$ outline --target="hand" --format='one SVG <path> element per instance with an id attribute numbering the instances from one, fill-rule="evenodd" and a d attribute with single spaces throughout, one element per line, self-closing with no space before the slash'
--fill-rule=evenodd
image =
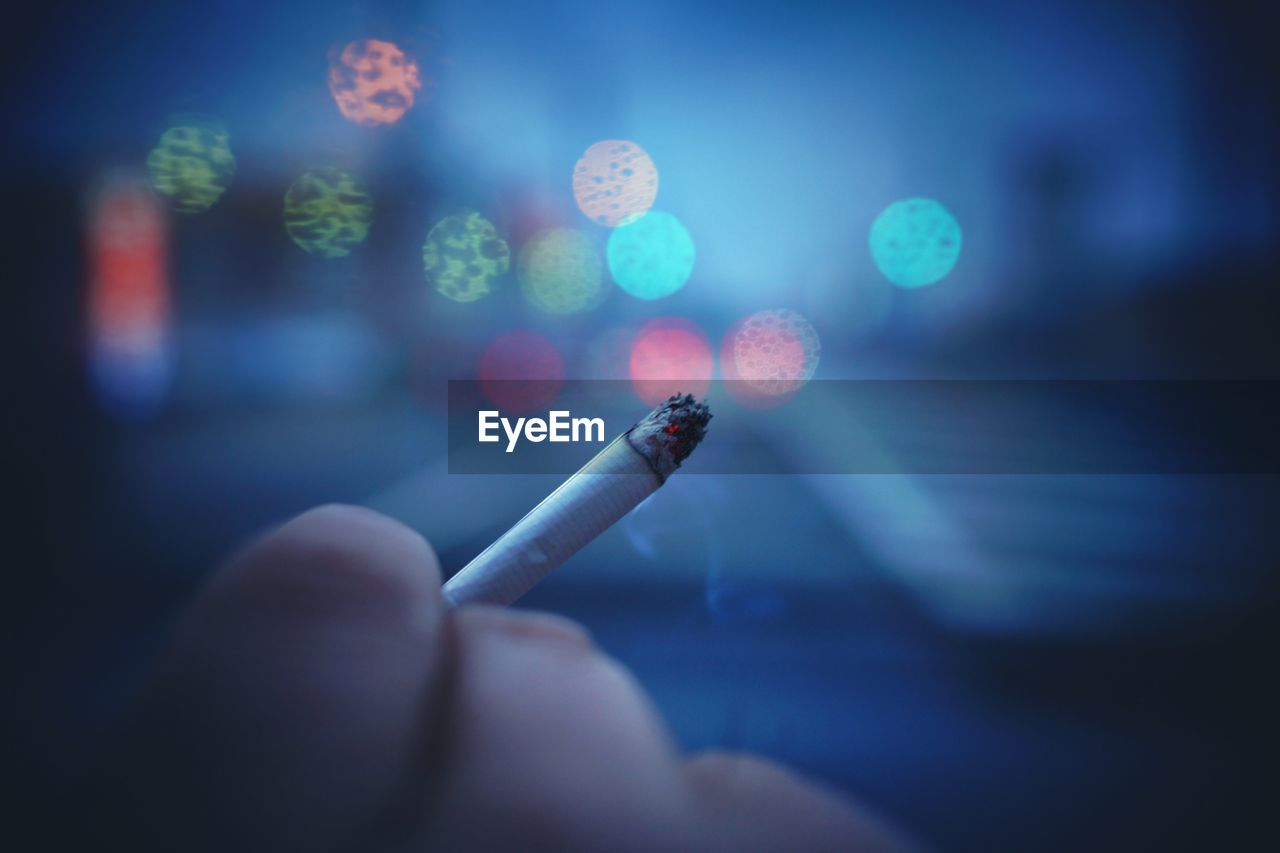
<path id="1" fill-rule="evenodd" d="M 834 795 L 763 759 L 722 753 L 682 759 L 653 706 L 627 671 L 596 648 L 581 628 L 561 618 L 483 607 L 444 610 L 437 559 L 425 539 L 397 522 L 358 508 L 325 507 L 306 513 L 258 541 L 215 578 L 186 614 L 143 706 L 129 758 L 128 793 L 138 819 L 166 849 L 273 850 L 374 849 L 739 850 L 896 850 L 903 845 L 889 830 Z"/>

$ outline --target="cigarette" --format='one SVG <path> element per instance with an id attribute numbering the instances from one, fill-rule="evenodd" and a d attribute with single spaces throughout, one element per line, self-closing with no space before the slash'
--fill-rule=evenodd
<path id="1" fill-rule="evenodd" d="M 711 416 L 707 405 L 697 402 L 692 395 L 674 395 L 613 441 L 443 585 L 443 593 L 448 607 L 479 603 L 509 605 L 662 486 L 701 441 Z"/>

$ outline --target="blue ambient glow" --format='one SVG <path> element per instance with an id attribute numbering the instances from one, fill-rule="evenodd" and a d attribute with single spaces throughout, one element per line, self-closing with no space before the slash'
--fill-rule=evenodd
<path id="1" fill-rule="evenodd" d="M 691 274 L 695 258 L 695 248 L 691 236 L 675 216 L 661 211 L 651 211 L 634 221 L 618 226 L 610 235 L 607 246 L 607 262 L 612 277 L 623 290 L 641 299 L 652 300 L 671 295 L 683 286 Z"/>
<path id="2" fill-rule="evenodd" d="M 962 242 L 961 229 L 952 214 L 937 201 L 925 198 L 909 198 L 892 203 L 879 215 L 871 226 L 869 239 L 872 256 L 881 273 L 893 283 L 904 288 L 917 288 L 935 283 L 950 273 L 958 259 Z"/>

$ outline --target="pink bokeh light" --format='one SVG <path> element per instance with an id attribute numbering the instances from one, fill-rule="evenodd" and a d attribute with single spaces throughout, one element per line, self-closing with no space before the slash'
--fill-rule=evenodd
<path id="1" fill-rule="evenodd" d="M 501 335 L 493 340 L 482 352 L 478 366 L 478 376 L 482 394 L 501 409 L 516 413 L 529 412 L 545 408 L 557 395 L 563 383 L 565 374 L 564 361 L 558 349 L 545 337 L 534 332 L 520 330 Z"/>
<path id="2" fill-rule="evenodd" d="M 656 405 L 676 393 L 690 393 L 703 398 L 709 389 L 714 363 L 711 347 L 706 336 L 696 324 L 680 317 L 661 317 L 648 322 L 637 333 L 631 344 L 629 367 L 633 388 L 640 399 L 650 405 Z"/>

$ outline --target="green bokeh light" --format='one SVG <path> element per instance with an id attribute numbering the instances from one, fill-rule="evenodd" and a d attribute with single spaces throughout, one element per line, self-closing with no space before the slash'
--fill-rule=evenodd
<path id="1" fill-rule="evenodd" d="M 602 280 L 604 265 L 592 240 L 580 231 L 560 228 L 542 231 L 532 237 L 520 253 L 518 271 L 522 292 L 533 305 L 550 313 L 567 314 L 583 312 L 598 306 L 605 296 Z"/>
<path id="2" fill-rule="evenodd" d="M 158 192 L 170 197 L 177 212 L 187 214 L 201 213 L 213 206 L 228 187 L 235 172 L 236 161 L 229 147 L 229 134 L 220 124 L 210 121 L 187 120 L 182 124 L 169 128 L 162 134 L 158 143 L 148 154 L 147 163 L 152 185 Z"/>
<path id="3" fill-rule="evenodd" d="M 691 236 L 675 216 L 665 212 L 652 210 L 637 219 L 618 226 L 610 235 L 607 247 L 607 259 L 610 273 L 619 286 L 632 295 L 645 300 L 659 299 L 677 291 L 685 284 L 691 274 L 695 258 L 695 248 Z"/>
<path id="4" fill-rule="evenodd" d="M 321 167 L 306 171 L 291 185 L 284 199 L 284 225 L 291 239 L 307 252 L 329 258 L 344 257 L 367 236 L 373 213 L 373 201 L 353 175 L 333 167 Z"/>
<path id="5" fill-rule="evenodd" d="M 492 223 L 475 211 L 466 211 L 444 217 L 428 233 L 422 252 L 424 270 L 427 280 L 444 296 L 459 302 L 472 302 L 489 293 L 510 267 L 510 254 L 508 246 Z"/>
<path id="6" fill-rule="evenodd" d="M 962 241 L 961 228 L 948 210 L 937 201 L 925 198 L 909 198 L 892 203 L 876 218 L 870 230 L 869 239 L 873 259 L 883 275 L 895 284 L 905 288 L 915 288 L 935 283 L 951 272 L 959 257 Z"/>

